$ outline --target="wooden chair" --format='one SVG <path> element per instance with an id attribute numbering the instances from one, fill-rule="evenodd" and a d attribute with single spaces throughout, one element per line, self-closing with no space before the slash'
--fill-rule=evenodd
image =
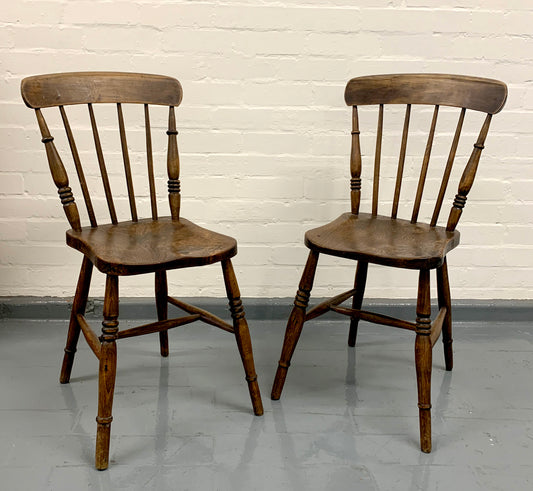
<path id="1" fill-rule="evenodd" d="M 442 331 L 446 370 L 452 370 L 452 320 L 446 254 L 459 244 L 459 233 L 456 228 L 473 182 L 493 114 L 502 110 L 507 94 L 506 85 L 500 81 L 471 77 L 434 74 L 401 74 L 359 77 L 348 81 L 345 92 L 346 105 L 353 106 L 351 141 L 350 180 L 351 211 L 343 214 L 330 223 L 305 233 L 305 244 L 310 250 L 287 326 L 281 355 L 271 394 L 273 400 L 280 398 L 289 365 L 304 323 L 331 310 L 351 318 L 348 342 L 349 346 L 355 345 L 359 319 L 416 332 L 415 352 L 420 428 L 420 445 L 423 452 L 431 452 L 430 386 L 432 365 L 432 349 Z M 419 271 L 416 322 L 409 322 L 361 309 L 369 263 Z M 406 160 L 409 127 L 413 105 L 434 105 L 429 132 L 419 167 L 418 182 L 410 219 L 398 219 L 401 189 L 409 167 Z M 385 108 L 386 104 L 405 105 L 400 147 L 393 195 L 389 197 L 391 216 L 380 215 L 380 176 Z M 357 260 L 354 288 L 333 297 L 306 311 L 320 253 Z M 438 165 L 441 179 L 428 223 L 418 221 L 440 106 L 451 106 L 458 114 L 458 122 L 450 134 L 451 148 Z M 446 226 L 438 226 L 437 222 L 449 182 L 467 109 L 486 114 L 469 159 L 459 180 L 458 191 L 453 201 Z M 362 157 L 358 106 L 377 105 L 377 122 L 371 206 L 371 213 L 360 213 Z M 436 272 L 439 311 L 434 320 L 430 319 L 430 269 Z M 351 307 L 340 305 L 351 298 Z M 415 110 L 428 112 L 423 106 Z"/>
<path id="2" fill-rule="evenodd" d="M 237 244 L 233 238 L 210 231 L 180 217 L 180 185 L 175 108 L 182 100 L 182 89 L 178 80 L 164 76 L 127 73 L 100 72 L 64 73 L 35 76 L 24 79 L 21 84 L 22 96 L 26 105 L 35 110 L 51 173 L 71 228 L 66 234 L 67 244 L 84 255 L 73 305 L 60 379 L 61 384 L 69 382 L 80 329 L 99 362 L 99 387 L 96 446 L 96 468 L 102 470 L 108 468 L 108 461 L 117 354 L 116 341 L 123 338 L 159 332 L 161 356 L 168 356 L 168 329 L 200 320 L 234 334 L 241 357 L 255 415 L 264 414 L 254 364 L 250 336 L 231 259 L 237 253 Z M 166 270 L 213 264 L 220 261 L 233 322 L 232 326 L 211 313 L 168 296 Z M 158 321 L 126 330 L 118 330 L 118 276 L 155 273 L 155 293 Z M 123 169 L 124 179 L 131 220 L 119 221 L 111 188 L 112 178 L 117 178 L 117 169 L 107 169 L 101 135 L 109 132 L 110 123 L 107 119 L 100 132 L 96 120 L 96 105 L 102 103 L 115 104 L 119 135 Z M 89 188 L 85 173 L 90 168 L 82 165 L 83 152 L 79 151 L 65 106 L 81 104 L 88 106 L 88 119 L 85 130 L 94 141 L 96 156 L 90 163 L 99 162 L 91 168 L 95 178 L 102 181 L 111 223 L 98 224 Z M 152 125 L 162 131 L 162 146 L 167 138 L 168 197 L 171 217 L 160 217 L 156 195 L 155 163 L 152 139 L 151 105 L 168 106 L 168 124 Z M 89 226 L 82 226 L 79 211 L 69 184 L 68 175 L 41 109 L 58 107 L 86 207 Z M 84 318 L 93 266 L 106 275 L 102 330 L 99 337 Z M 127 104 L 137 104 L 140 117 L 144 108 L 144 120 L 135 127 L 146 147 L 145 157 L 138 162 L 131 162 L 123 107 Z M 145 201 L 151 212 L 151 218 L 141 219 L 138 215 L 134 187 L 135 169 L 145 165 L 147 169 L 148 182 Z M 185 311 L 188 315 L 170 319 L 167 314 L 168 302 Z"/>

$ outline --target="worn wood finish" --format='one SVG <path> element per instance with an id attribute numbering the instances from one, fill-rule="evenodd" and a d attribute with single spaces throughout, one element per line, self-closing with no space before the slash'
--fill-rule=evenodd
<path id="1" fill-rule="evenodd" d="M 177 135 L 174 106 L 169 108 L 169 118 L 167 134 L 168 138 L 167 168 L 168 176 L 168 183 L 169 201 L 171 212 L 172 220 L 178 220 L 179 218 L 181 202 L 179 174 L 180 174 L 180 166 L 177 142 Z"/>
<path id="2" fill-rule="evenodd" d="M 97 228 L 85 227 L 79 231 L 67 230 L 67 244 L 88 256 L 98 269 L 104 273 L 120 275 L 129 275 L 154 272 L 160 270 L 181 268 L 211 264 L 235 256 L 237 249 L 237 244 L 233 238 L 208 230 L 182 218 L 178 222 L 164 216 L 156 221 L 149 219 L 141 219 L 137 222 L 121 222 L 115 225 L 111 224 L 101 225 Z"/>
<path id="3" fill-rule="evenodd" d="M 447 266 L 447 261 L 445 260 L 442 266 L 437 269 L 437 281 L 438 301 L 439 309 L 446 308 L 446 315 L 443 322 L 442 333 L 442 338 L 444 350 L 445 366 L 447 371 L 451 371 L 453 368 L 453 355 L 452 322 L 452 311 L 450 290 Z"/>
<path id="4" fill-rule="evenodd" d="M 157 203 L 154 172 L 152 141 L 149 108 L 149 104 L 144 104 L 145 126 L 146 154 L 147 152 L 147 166 L 149 182 L 150 198 L 152 217 L 153 221 L 158 219 Z"/>
<path id="5" fill-rule="evenodd" d="M 26 78 L 22 81 L 21 88 L 23 99 L 28 107 L 35 108 L 53 107 L 63 105 L 98 103 L 135 103 L 179 106 L 182 99 L 182 89 L 180 83 L 174 78 L 158 75 L 112 72 L 71 72 L 32 76 Z"/>
<path id="6" fill-rule="evenodd" d="M 155 292 L 156 306 L 158 321 L 165 321 L 168 317 L 168 300 L 167 302 L 168 292 L 167 276 L 165 270 L 160 270 L 155 272 Z M 168 338 L 168 332 L 165 330 L 159 332 L 160 346 L 160 352 L 162 357 L 167 357 L 169 353 Z"/>
<path id="7" fill-rule="evenodd" d="M 69 181 L 67 173 L 54 143 L 54 139 L 51 135 L 41 111 L 37 108 L 36 115 L 42 138 L 42 142 L 45 146 L 46 153 L 50 170 L 60 198 L 66 216 L 72 229 L 77 230 L 81 230 L 81 223 L 76 203 L 71 189 L 69 186 Z"/>
<path id="8" fill-rule="evenodd" d="M 357 310 L 361 309 L 366 283 L 368 268 L 368 263 L 363 261 L 358 261 L 354 283 L 354 290 L 355 290 L 352 301 L 352 309 Z M 358 328 L 359 318 L 357 317 L 352 317 L 350 324 L 348 343 L 351 347 L 355 346 Z"/>
<path id="9" fill-rule="evenodd" d="M 353 319 L 363 320 L 368 322 L 400 328 L 413 331 L 417 328 L 413 323 L 381 314 L 367 311 L 339 306 L 332 306 L 331 310 L 350 317 Z"/>
<path id="10" fill-rule="evenodd" d="M 60 106 L 59 108 L 72 155 L 80 184 L 91 226 L 96 227 L 97 223 L 91 198 L 88 188 L 80 157 L 77 148 L 74 136 L 65 110 L 63 106 Z"/>
<path id="11" fill-rule="evenodd" d="M 175 108 L 181 103 L 182 94 L 178 80 L 164 76 L 106 72 L 89 72 L 46 75 L 26 78 L 21 84 L 22 96 L 27 105 L 35 110 L 51 173 L 71 228 L 67 233 L 67 244 L 84 255 L 73 305 L 60 379 L 61 383 L 69 382 L 80 331 L 99 361 L 99 388 L 95 464 L 97 469 L 107 469 L 109 462 L 110 429 L 117 359 L 117 340 L 159 332 L 161 356 L 169 356 L 167 330 L 199 320 L 234 334 L 245 372 L 254 413 L 261 416 L 263 409 L 254 364 L 250 336 L 235 275 L 230 260 L 238 251 L 235 239 L 201 227 L 180 216 L 180 169 Z M 213 314 L 168 296 L 167 270 L 207 265 L 221 262 L 233 321 L 231 325 Z M 154 273 L 157 321 L 120 331 L 118 325 L 118 276 Z M 134 190 L 138 177 L 134 175 L 135 166 L 130 158 L 125 104 L 141 104 L 144 111 L 144 137 L 151 218 L 142 218 Z M 47 111 L 59 110 L 89 219 L 86 226 L 82 225 L 67 173 L 46 122 L 43 109 Z M 101 139 L 98 121 L 98 105 L 103 103 L 116 105 L 117 123 L 123 166 L 114 167 L 114 158 L 107 159 Z M 102 333 L 98 335 L 84 318 L 93 266 L 107 275 Z M 69 105 L 87 105 L 96 158 L 82 159 L 76 143 L 74 119 L 68 117 Z M 90 164 L 94 175 L 100 173 L 109 217 L 97 218 L 91 194 L 85 175 Z M 124 221 L 117 212 L 120 208 L 115 206 L 114 186 L 119 186 L 113 178 L 123 170 L 131 220 Z M 155 162 L 151 132 L 165 127 L 167 139 L 166 172 L 164 163 Z M 168 200 L 170 216 L 160 216 L 155 182 L 164 173 L 168 181 Z M 168 119 L 152 124 L 150 108 L 152 104 L 168 106 Z M 190 315 L 168 318 L 168 303 L 177 305 Z"/>
<path id="12" fill-rule="evenodd" d="M 205 323 L 219 328 L 227 332 L 234 334 L 234 330 L 233 326 L 211 313 L 205 310 L 195 306 L 189 304 L 178 299 L 172 297 L 168 297 L 168 302 L 173 305 L 181 309 L 190 314 L 199 315 L 201 320 Z"/>
<path id="13" fill-rule="evenodd" d="M 448 184 L 459 141 L 466 112 L 466 108 L 462 108 L 460 114 L 451 148 L 449 154 L 443 177 L 436 202 L 430 225 L 434 227 L 437 223 L 440 211 L 443 203 L 444 197 Z"/>
<path id="14" fill-rule="evenodd" d="M 83 315 L 79 314 L 77 316 L 77 321 L 88 345 L 96 357 L 100 360 L 101 352 L 101 341 L 98 336 L 95 332 L 91 327 Z"/>
<path id="15" fill-rule="evenodd" d="M 200 319 L 200 314 L 171 319 L 166 319 L 125 330 L 123 330 L 117 333 L 117 339 L 121 339 L 154 333 L 162 333 L 166 334 L 169 329 L 186 325 Z M 162 353 L 162 356 L 168 356 L 168 353 Z"/>
<path id="16" fill-rule="evenodd" d="M 305 235 L 305 243 L 311 252 L 301 280 L 295 305 L 288 320 L 281 356 L 272 391 L 273 400 L 280 397 L 289 364 L 305 322 L 331 311 L 351 317 L 348 345 L 355 346 L 359 319 L 416 332 L 415 350 L 420 428 L 420 447 L 423 452 L 431 452 L 431 386 L 432 348 L 442 333 L 446 369 L 451 370 L 453 365 L 451 300 L 446 260 L 446 255 L 459 244 L 460 235 L 456 228 L 474 180 L 493 114 L 501 111 L 506 99 L 508 88 L 500 81 L 453 75 L 425 74 L 397 74 L 353 78 L 346 86 L 345 102 L 353 107 L 352 119 L 350 167 L 350 198 L 351 212 L 343 214 L 326 225 L 310 230 Z M 361 309 L 369 263 L 419 271 L 416 323 Z M 319 253 L 358 260 L 354 289 L 325 300 L 306 312 Z M 394 196 L 384 198 L 393 200 L 390 217 L 379 214 L 381 201 L 380 176 L 386 172 L 382 168 L 388 160 L 381 157 L 386 136 L 383 129 L 389 103 L 406 105 L 396 173 Z M 378 113 L 374 157 L 373 181 L 370 185 L 372 197 L 370 213 L 361 211 L 363 155 L 360 136 L 366 130 L 360 125 L 358 106 L 375 105 Z M 421 104 L 433 106 L 433 114 L 425 142 L 425 149 L 417 175 L 410 175 L 407 157 L 411 159 L 411 142 L 418 134 L 408 134 L 413 114 Z M 467 110 L 487 113 L 468 162 L 455 162 Z M 430 157 L 442 123 L 437 121 L 442 106 L 457 107 L 459 115 L 456 126 L 442 131 L 453 135 L 447 159 L 440 163 Z M 446 227 L 438 225 L 439 215 L 445 203 L 446 191 L 451 183 L 452 167 L 463 164 L 464 169 L 450 210 Z M 437 174 L 443 173 L 429 224 L 420 220 L 427 202 L 432 198 L 425 189 L 430 173 L 438 165 Z M 418 179 L 410 220 L 399 218 L 401 201 L 408 199 L 402 181 Z M 429 273 L 436 268 L 439 312 L 431 322 Z M 351 308 L 341 304 L 351 298 Z"/>
<path id="17" fill-rule="evenodd" d="M 507 87 L 504 83 L 497 80 L 459 75 L 437 74 L 389 74 L 358 77 L 349 81 L 345 90 L 345 101 L 347 105 L 354 106 L 381 104 L 425 104 L 458 107 L 495 114 L 503 109 L 507 96 Z"/>
<path id="18" fill-rule="evenodd" d="M 93 107 L 91 103 L 88 106 L 92 130 L 98 162 L 106 199 L 111 221 L 114 225 L 118 223 L 118 221 L 111 188 L 107 170 L 103 151 L 99 134 L 98 127 Z"/>
<path id="19" fill-rule="evenodd" d="M 473 149 L 469 160 L 461 178 L 456 196 L 448 219 L 447 230 L 454 231 L 460 218 L 468 196 L 474 181 L 481 155 L 488 132 L 492 115 L 487 113 L 485 121 Z"/>
<path id="20" fill-rule="evenodd" d="M 314 251 L 310 251 L 300 282 L 299 287 L 294 302 L 294 306 L 291 312 L 287 325 L 281 354 L 270 397 L 274 400 L 278 400 L 281 396 L 290 362 L 301 333 L 305 319 L 306 311 L 309 301 L 317 265 L 319 254 Z"/>
<path id="21" fill-rule="evenodd" d="M 132 174 L 127 141 L 123 112 L 121 103 L 117 103 L 117 108 L 118 118 L 120 137 L 121 147 L 123 158 L 125 174 L 127 184 L 128 196 L 130 207 L 132 221 L 136 221 L 138 220 L 133 183 Z"/>
<path id="22" fill-rule="evenodd" d="M 437 316 L 433 322 L 431 328 L 430 338 L 431 342 L 431 346 L 433 347 L 441 334 L 443 325 L 447 314 L 447 307 L 441 307 Z"/>
<path id="23" fill-rule="evenodd" d="M 244 310 L 240 296 L 240 292 L 232 264 L 230 259 L 226 259 L 221 262 L 226 291 L 233 324 L 236 341 L 243 365 L 251 399 L 255 415 L 263 415 L 263 407 L 256 374 L 248 325 L 245 316 Z"/>
<path id="24" fill-rule="evenodd" d="M 87 303 L 93 267 L 92 263 L 85 257 L 83 259 L 71 312 L 68 332 L 63 361 L 60 376 L 60 383 L 64 384 L 69 383 L 75 354 L 77 350 L 77 344 L 79 339 L 80 327 L 78 320 L 78 315 L 84 315 Z"/>
<path id="25" fill-rule="evenodd" d="M 111 423 L 113 419 L 112 412 L 117 360 L 116 340 L 118 331 L 118 276 L 107 275 L 103 310 L 104 320 L 102 324 L 101 346 L 99 372 L 98 393 L 98 406 L 95 460 L 95 466 L 99 471 L 108 468 Z"/>
<path id="26" fill-rule="evenodd" d="M 411 104 L 407 104 L 402 135 L 402 139 L 397 172 L 395 190 L 391 215 L 391 218 L 397 218 L 398 208 L 402 182 L 405 163 L 405 159 L 407 150 L 408 133 L 410 120 L 411 108 Z"/>
<path id="27" fill-rule="evenodd" d="M 332 307 L 336 306 L 353 297 L 356 292 L 356 289 L 353 289 L 346 292 L 340 294 L 334 297 L 328 299 L 315 306 L 307 311 L 305 318 L 305 322 L 312 319 L 320 316 L 332 309 Z"/>
<path id="28" fill-rule="evenodd" d="M 379 191 L 380 170 L 381 164 L 381 157 L 383 134 L 383 129 L 384 107 L 382 103 L 379 106 L 378 127 L 377 125 L 376 143 L 374 165 L 373 191 L 372 198 L 372 215 L 378 215 Z"/>
<path id="29" fill-rule="evenodd" d="M 420 447 L 423 452 L 427 453 L 431 452 L 431 382 L 432 360 L 431 329 L 431 320 L 430 277 L 429 270 L 424 269 L 420 271 L 419 276 L 416 326 L 415 359 L 418 393 L 419 420 L 420 428 Z"/>
<path id="30" fill-rule="evenodd" d="M 417 223 L 424 187 L 426 180 L 431 153 L 435 132 L 438 114 L 439 106 L 436 104 L 434 111 L 431 126 L 428 137 L 420 174 L 416 195 L 411 219 L 411 223 Z"/>
<path id="31" fill-rule="evenodd" d="M 351 192 L 351 211 L 356 214 L 359 212 L 361 193 L 361 177 L 362 163 L 360 143 L 360 136 L 358 114 L 357 106 L 354 105 L 352 113 L 352 130 L 351 134 L 352 136 L 351 149 L 350 164 L 351 180 L 350 184 Z"/>
<path id="32" fill-rule="evenodd" d="M 364 213 L 357 215 L 350 213 L 345 213 L 329 224 L 309 231 L 305 234 L 305 242 L 306 246 L 321 253 L 390 266 L 413 269 L 428 268 L 434 268 L 441 265 L 446 254 L 459 244 L 460 235 L 458 231 L 449 232 L 443 227 L 432 227 L 427 224 L 419 223 L 413 224 L 409 221 L 400 219 L 392 220 L 388 217 L 376 216 Z"/>

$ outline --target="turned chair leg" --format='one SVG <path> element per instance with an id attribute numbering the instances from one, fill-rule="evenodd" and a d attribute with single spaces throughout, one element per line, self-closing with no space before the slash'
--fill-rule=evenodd
<path id="1" fill-rule="evenodd" d="M 306 265 L 300 281 L 299 286 L 294 302 L 294 306 L 288 320 L 283 345 L 281 354 L 270 397 L 274 400 L 278 400 L 281 395 L 292 356 L 301 333 L 305 319 L 306 309 L 308 305 L 317 265 L 319 254 L 314 251 L 310 251 Z"/>
<path id="2" fill-rule="evenodd" d="M 237 344 L 243 365 L 253 408 L 254 414 L 259 416 L 263 414 L 263 407 L 255 369 L 251 340 L 242 302 L 240 297 L 240 293 L 237 281 L 231 261 L 228 259 L 222 261 L 222 267 L 225 285 Z"/>
<path id="3" fill-rule="evenodd" d="M 452 330 L 451 299 L 447 266 L 446 258 L 443 265 L 437 269 L 437 278 L 438 302 L 439 308 L 446 307 L 447 311 L 442 328 L 442 339 L 444 350 L 445 366 L 447 371 L 451 371 L 453 368 L 453 347 Z"/>
<path id="4" fill-rule="evenodd" d="M 422 451 L 426 453 L 431 452 L 431 382 L 432 360 L 432 348 L 430 335 L 431 331 L 431 321 L 430 316 L 431 312 L 429 270 L 421 270 L 419 277 L 416 326 L 415 357 L 417 381 L 420 431 L 420 446 Z"/>
<path id="5" fill-rule="evenodd" d="M 361 309 L 365 289 L 368 269 L 368 263 L 360 261 L 358 261 L 354 284 L 354 288 L 356 291 L 353 297 L 352 304 L 352 309 Z M 354 347 L 356 342 L 358 328 L 359 318 L 351 318 L 348 342 L 348 346 Z"/>
<path id="6" fill-rule="evenodd" d="M 97 423 L 96 449 L 95 456 L 95 467 L 99 470 L 107 469 L 109 460 L 110 433 L 112 418 L 112 409 L 116 372 L 117 353 L 116 346 L 116 339 L 118 331 L 118 276 L 107 275 L 103 313 L 104 319 L 102 326 L 101 345 L 99 371 L 98 414 L 96 419 Z"/>
<path id="7" fill-rule="evenodd" d="M 77 318 L 78 315 L 84 315 L 86 308 L 92 274 L 93 265 L 90 260 L 84 257 L 81 268 L 72 307 L 68 332 L 60 376 L 60 383 L 64 384 L 69 383 L 75 354 L 77 349 L 77 345 L 80 333 L 80 327 Z"/>
<path id="8" fill-rule="evenodd" d="M 155 287 L 156 305 L 158 321 L 167 320 L 168 316 L 168 288 L 166 270 L 155 272 Z M 168 331 L 159 331 L 160 349 L 161 356 L 167 357 L 169 353 L 168 338 Z"/>

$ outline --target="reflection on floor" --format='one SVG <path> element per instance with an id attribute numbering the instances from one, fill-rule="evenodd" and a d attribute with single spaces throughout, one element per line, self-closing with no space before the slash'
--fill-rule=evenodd
<path id="1" fill-rule="evenodd" d="M 299 490 L 528 490 L 533 488 L 533 323 L 464 323 L 455 325 L 455 369 L 450 373 L 444 370 L 441 346 L 435 347 L 432 396 L 433 408 L 433 454 L 422 454 L 418 448 L 418 426 L 413 348 L 414 336 L 408 332 L 362 323 L 356 349 L 347 348 L 347 323 L 340 321 L 318 321 L 306 325 L 293 359 L 281 401 L 271 401 L 269 395 L 285 328 L 280 322 L 257 321 L 250 324 L 265 414 L 254 418 L 238 353 L 232 336 L 205 325 L 195 324 L 170 332 L 170 358 L 159 358 L 157 335 L 120 341 L 111 448 L 111 466 L 101 473 L 93 469 L 97 385 L 96 380 L 97 362 L 81 339 L 70 385 L 57 383 L 67 323 L 62 321 L 2 320 L 0 324 L 0 475 L 2 490 L 24 490 Z"/>

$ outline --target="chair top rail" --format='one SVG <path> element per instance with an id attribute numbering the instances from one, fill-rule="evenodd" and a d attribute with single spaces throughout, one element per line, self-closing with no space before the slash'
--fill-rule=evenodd
<path id="1" fill-rule="evenodd" d="M 33 109 L 66 105 L 97 103 L 135 103 L 177 106 L 182 102 L 182 87 L 178 80 L 168 76 L 135 73 L 113 72 L 70 72 L 32 76 L 24 79 L 21 84 L 21 91 L 23 99 L 27 106 Z"/>
<path id="2" fill-rule="evenodd" d="M 381 104 L 425 104 L 458 107 L 494 114 L 498 113 L 504 106 L 507 96 L 507 85 L 497 80 L 476 77 L 446 74 L 392 74 L 355 77 L 347 83 L 345 91 L 345 103 L 350 106 Z"/>

